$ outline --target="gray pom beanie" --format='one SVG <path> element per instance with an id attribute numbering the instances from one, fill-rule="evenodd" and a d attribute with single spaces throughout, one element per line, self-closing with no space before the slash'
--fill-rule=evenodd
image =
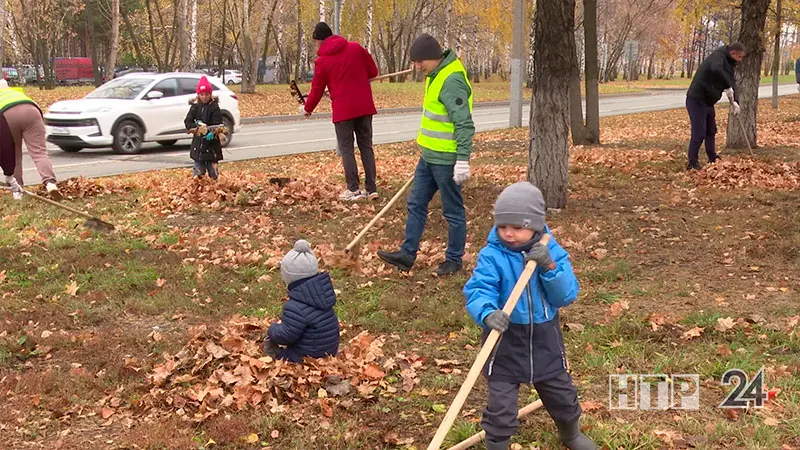
<path id="1" fill-rule="evenodd" d="M 309 242 L 305 240 L 299 240 L 294 244 L 294 248 L 285 255 L 280 264 L 281 274 L 284 282 L 288 285 L 296 281 L 319 274 L 318 262 Z"/>
<path id="2" fill-rule="evenodd" d="M 517 226 L 539 232 L 544 231 L 545 219 L 545 202 L 541 191 L 535 186 L 528 182 L 519 182 L 506 187 L 498 197 L 494 206 L 495 226 L 508 225 Z"/>

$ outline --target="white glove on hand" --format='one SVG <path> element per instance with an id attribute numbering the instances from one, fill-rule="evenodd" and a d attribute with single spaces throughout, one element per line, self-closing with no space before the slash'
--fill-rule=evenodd
<path id="1" fill-rule="evenodd" d="M 23 189 L 16 180 L 13 176 L 5 176 L 5 183 L 10 186 L 15 200 L 22 200 Z"/>
<path id="2" fill-rule="evenodd" d="M 738 116 L 740 112 L 740 105 L 737 103 L 739 102 L 734 101 L 732 104 L 732 112 L 734 116 Z"/>
<path id="3" fill-rule="evenodd" d="M 454 174 L 453 179 L 457 185 L 461 185 L 469 179 L 470 175 L 469 161 L 457 161 L 454 167 Z"/>
<path id="4" fill-rule="evenodd" d="M 730 103 L 733 103 L 734 101 L 734 93 L 733 88 L 729 88 L 724 91 Z"/>
<path id="5" fill-rule="evenodd" d="M 800 83 L 798 83 L 797 88 L 798 93 L 800 93 Z"/>

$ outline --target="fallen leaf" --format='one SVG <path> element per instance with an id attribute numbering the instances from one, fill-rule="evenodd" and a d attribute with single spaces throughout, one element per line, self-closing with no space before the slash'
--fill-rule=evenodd
<path id="1" fill-rule="evenodd" d="M 727 346 L 723 344 L 722 344 L 718 346 L 717 351 L 719 355 L 724 356 L 729 356 L 733 353 L 731 349 Z"/>
<path id="2" fill-rule="evenodd" d="M 586 327 L 582 324 L 576 323 L 567 323 L 565 326 L 568 331 L 573 331 L 579 333 L 583 332 L 585 328 Z"/>
<path id="3" fill-rule="evenodd" d="M 764 423 L 765 425 L 773 427 L 777 427 L 779 425 L 779 421 L 776 419 L 772 417 L 767 417 L 766 419 L 765 417 Z"/>
<path id="4" fill-rule="evenodd" d="M 737 421 L 739 418 L 740 412 L 736 409 L 730 408 L 726 408 L 726 415 L 729 420 L 733 421 Z"/>
<path id="5" fill-rule="evenodd" d="M 104 407 L 104 408 L 101 409 L 101 416 L 103 419 L 107 419 L 115 413 L 116 412 L 112 409 Z"/>
<path id="6" fill-rule="evenodd" d="M 604 408 L 604 404 L 600 402 L 589 400 L 581 402 L 580 401 L 580 406 L 583 411 L 586 412 L 597 410 Z"/>
<path id="7" fill-rule="evenodd" d="M 650 324 L 653 331 L 657 331 L 660 326 L 666 323 L 666 316 L 662 313 L 651 313 L 648 317 L 648 321 Z"/>
<path id="8" fill-rule="evenodd" d="M 593 250 L 590 254 L 591 257 L 599 261 L 605 259 L 608 253 L 608 249 L 598 248 Z"/>
<path id="9" fill-rule="evenodd" d="M 609 315 L 612 317 L 617 317 L 621 314 L 623 310 L 629 310 L 629 303 L 627 300 L 623 300 L 610 305 L 610 311 Z"/>
<path id="10" fill-rule="evenodd" d="M 685 339 L 690 340 L 690 339 L 698 337 L 703 333 L 704 329 L 703 327 L 695 327 L 683 333 L 682 338 Z"/>
<path id="11" fill-rule="evenodd" d="M 364 374 L 368 377 L 376 379 L 380 379 L 384 377 L 385 373 L 375 364 L 370 364 L 364 368 Z"/>
<path id="12" fill-rule="evenodd" d="M 249 444 L 254 444 L 259 442 L 259 436 L 255 433 L 251 433 L 244 438 L 244 441 Z"/>
<path id="13" fill-rule="evenodd" d="M 432 406 L 432 410 L 435 412 L 439 413 L 443 413 L 447 410 L 446 405 L 442 404 L 433 404 Z"/>
<path id="14" fill-rule="evenodd" d="M 45 339 L 49 337 L 53 334 L 52 332 L 48 330 L 44 330 L 43 332 L 42 330 L 41 337 L 43 339 Z"/>
<path id="15" fill-rule="evenodd" d="M 276 429 L 272 430 L 270 435 L 273 439 L 277 439 L 280 435 L 280 431 Z"/>
<path id="16" fill-rule="evenodd" d="M 715 329 L 720 332 L 725 332 L 735 327 L 735 320 L 730 317 L 725 318 L 717 318 L 717 324 Z"/>
<path id="17" fill-rule="evenodd" d="M 162 287 L 166 284 L 166 280 L 161 278 L 159 278 L 156 280 L 156 284 L 158 288 Z"/>
<path id="18" fill-rule="evenodd" d="M 663 442 L 667 444 L 671 444 L 681 436 L 678 432 L 669 430 L 654 430 L 654 434 Z"/>
<path id="19" fill-rule="evenodd" d="M 71 296 L 76 296 L 79 288 L 77 282 L 78 281 L 73 280 L 70 284 L 65 287 L 65 293 Z"/>
<path id="20" fill-rule="evenodd" d="M 212 342 L 208 342 L 205 347 L 208 352 L 216 359 L 222 358 L 230 354 L 230 353 L 220 346 Z"/>

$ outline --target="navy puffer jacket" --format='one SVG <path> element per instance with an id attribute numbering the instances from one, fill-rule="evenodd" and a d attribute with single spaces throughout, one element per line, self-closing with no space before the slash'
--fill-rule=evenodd
<path id="1" fill-rule="evenodd" d="M 300 363 L 306 356 L 316 358 L 335 356 L 338 352 L 340 329 L 338 319 L 333 309 L 336 299 L 331 279 L 328 273 L 320 274 L 294 282 L 289 285 L 289 300 L 284 304 L 280 323 L 272 324 L 268 330 L 268 337 L 274 343 L 285 347 L 278 353 L 278 358 Z"/>

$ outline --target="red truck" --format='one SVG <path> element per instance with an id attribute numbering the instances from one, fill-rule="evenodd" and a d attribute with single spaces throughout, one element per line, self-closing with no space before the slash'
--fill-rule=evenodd
<path id="1" fill-rule="evenodd" d="M 86 83 L 90 84 L 94 82 L 93 62 L 91 58 L 85 57 L 60 57 L 54 59 L 54 70 L 57 84 L 82 84 Z"/>

